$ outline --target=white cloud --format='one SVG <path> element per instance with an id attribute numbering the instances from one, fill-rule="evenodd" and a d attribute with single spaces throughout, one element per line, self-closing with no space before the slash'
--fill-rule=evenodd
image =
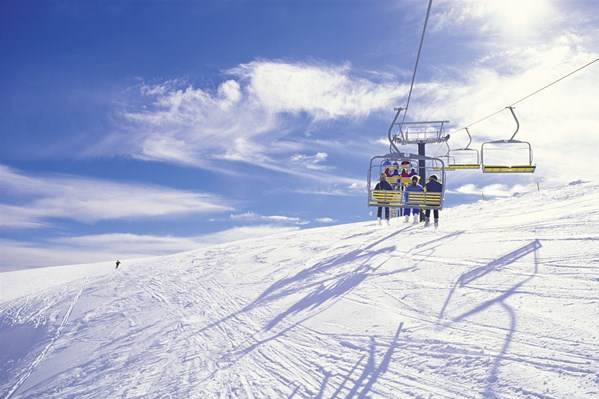
<path id="1" fill-rule="evenodd" d="M 498 57 L 502 59 L 502 65 L 476 65 L 466 69 L 453 80 L 447 80 L 436 88 L 427 98 L 428 106 L 415 110 L 415 118 L 426 116 L 436 118 L 451 117 L 454 126 L 463 126 L 510 104 L 563 75 L 598 57 L 599 53 L 589 50 L 598 46 L 599 39 L 593 44 L 588 38 L 570 33 L 565 33 L 544 45 L 531 48 L 525 46 L 512 49 L 509 56 L 500 51 Z M 512 184 L 527 184 L 538 178 L 563 182 L 573 180 L 573 172 L 583 178 L 596 178 L 599 174 L 599 169 L 594 167 L 596 158 L 595 149 L 599 147 L 599 118 L 596 111 L 596 84 L 599 68 L 598 63 L 517 105 L 515 110 L 521 125 L 516 139 L 530 141 L 538 171 L 533 175 L 513 175 L 508 177 Z M 515 128 L 515 124 L 508 110 L 470 128 L 474 139 L 473 148 L 479 148 L 482 141 L 510 138 Z M 454 131 L 449 143 L 453 148 L 463 146 L 467 139 L 463 132 Z M 451 179 L 459 184 L 473 177 L 468 175 L 452 174 Z M 495 178 L 505 181 L 506 176 L 485 176 L 485 180 Z M 511 157 L 514 152 L 508 151 L 504 155 Z"/>
<path id="2" fill-rule="evenodd" d="M 334 219 L 329 217 L 324 217 L 320 218 L 316 218 L 315 221 L 316 222 L 322 224 L 328 224 L 336 222 L 337 220 Z"/>
<path id="3" fill-rule="evenodd" d="M 564 15 L 564 7 L 558 5 L 552 0 L 528 0 L 524 1 L 518 0 L 442 0 L 435 3 L 438 10 L 432 17 L 434 31 L 450 28 L 466 29 L 470 27 L 476 27 L 477 31 L 490 35 L 497 35 L 503 40 L 508 39 L 516 41 L 524 38 L 541 37 L 546 31 L 548 25 L 553 25 L 561 21 Z"/>
<path id="4" fill-rule="evenodd" d="M 325 187 L 307 187 L 294 190 L 295 193 L 307 195 L 334 196 L 341 196 L 345 197 L 350 196 L 358 196 L 365 195 L 366 191 L 366 181 L 362 180 L 355 180 L 348 184 L 336 184 L 334 179 L 332 179 L 330 184 Z"/>
<path id="5" fill-rule="evenodd" d="M 361 119 L 375 112 L 390 110 L 406 92 L 406 87 L 395 83 L 391 77 L 381 78 L 376 82 L 356 75 L 348 65 L 333 65 L 260 61 L 255 61 L 229 69 L 227 73 L 231 79 L 224 81 L 213 91 L 171 81 L 158 85 L 145 85 L 140 88 L 145 105 L 122 113 L 126 127 L 122 133 L 112 135 L 93 149 L 94 153 L 119 152 L 141 159 L 183 164 L 227 173 L 230 168 L 222 168 L 223 161 L 242 162 L 302 178 L 328 183 L 334 177 L 325 173 L 326 169 L 323 164 L 328 154 L 318 150 L 314 156 L 301 153 L 316 144 L 310 141 L 301 143 L 295 140 L 298 131 L 305 132 L 321 122 L 342 119 Z M 351 179 L 344 179 L 343 183 L 352 184 Z"/>
<path id="6" fill-rule="evenodd" d="M 285 224 L 304 225 L 308 223 L 308 222 L 300 218 L 280 215 L 263 215 L 257 214 L 253 212 L 244 212 L 246 213 L 234 214 L 230 214 L 230 219 L 234 221 L 255 222 L 264 222 Z"/>
<path id="7" fill-rule="evenodd" d="M 330 168 L 322 164 L 327 161 L 328 155 L 326 152 L 318 152 L 313 155 L 299 154 L 295 154 L 290 157 L 290 161 L 298 166 L 313 170 L 325 170 Z"/>
<path id="8" fill-rule="evenodd" d="M 23 228 L 31 228 L 40 227 L 47 224 L 51 218 L 64 218 L 88 223 L 102 220 L 131 219 L 229 211 L 232 206 L 214 195 L 173 189 L 159 186 L 119 183 L 104 180 L 69 176 L 28 176 L 0 164 L 0 189 L 15 196 L 14 203 L 0 203 L 0 227 Z"/>
<path id="9" fill-rule="evenodd" d="M 536 189 L 536 186 L 532 185 L 522 185 L 518 184 L 510 186 L 506 184 L 493 184 L 482 187 L 479 187 L 474 184 L 467 184 L 457 188 L 455 192 L 460 194 L 473 195 L 478 195 L 488 197 L 510 197 L 517 193 L 522 193 L 529 192 Z"/>
<path id="10" fill-rule="evenodd" d="M 403 95 L 404 89 L 392 83 L 375 83 L 366 79 L 350 76 L 350 66 L 330 66 L 261 61 L 255 61 L 230 70 L 230 72 L 248 82 L 248 93 L 263 107 L 273 113 L 292 113 L 305 112 L 317 120 L 334 119 L 345 117 L 363 117 L 374 111 L 388 109 L 399 96 Z"/>

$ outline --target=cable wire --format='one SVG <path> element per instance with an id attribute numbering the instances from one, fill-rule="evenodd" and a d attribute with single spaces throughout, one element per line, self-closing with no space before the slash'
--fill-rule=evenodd
<path id="1" fill-rule="evenodd" d="M 519 99 L 511 104 L 496 111 L 461 128 L 455 130 L 459 130 L 469 128 L 474 125 L 484 121 L 502 112 L 506 109 L 514 106 L 522 102 L 544 90 L 571 76 L 580 71 L 586 68 L 599 60 L 599 58 L 597 58 L 566 74 L 537 90 Z"/>
<path id="2" fill-rule="evenodd" d="M 429 0 L 427 11 L 421 36 L 415 64 L 412 78 L 407 100 L 402 120 L 402 125 L 405 121 L 412 93 L 416 75 L 418 67 L 422 49 L 426 30 L 429 18 L 432 5 L 432 0 Z"/>

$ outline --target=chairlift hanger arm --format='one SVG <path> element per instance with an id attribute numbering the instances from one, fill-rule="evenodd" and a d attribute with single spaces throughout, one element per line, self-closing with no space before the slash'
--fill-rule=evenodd
<path id="1" fill-rule="evenodd" d="M 507 109 L 509 109 L 516 123 L 516 129 L 509 141 L 513 141 L 514 139 L 514 138 L 518 132 L 520 127 L 519 121 L 513 109 L 515 108 L 512 106 L 508 106 Z"/>
<path id="2" fill-rule="evenodd" d="M 467 146 L 466 145 L 465 149 L 469 149 L 470 144 L 471 146 L 472 141 L 472 137 L 468 129 L 468 127 L 466 127 L 464 128 L 468 136 L 469 140 Z"/>
<path id="3" fill-rule="evenodd" d="M 395 144 L 392 135 L 393 127 L 394 127 L 399 116 L 404 109 L 404 108 L 400 107 L 399 108 L 395 108 L 396 113 L 388 131 L 388 138 L 390 145 L 390 151 L 395 150 L 396 152 L 400 152 L 398 148 Z M 401 133 L 403 139 L 403 133 L 400 129 L 400 135 Z"/>

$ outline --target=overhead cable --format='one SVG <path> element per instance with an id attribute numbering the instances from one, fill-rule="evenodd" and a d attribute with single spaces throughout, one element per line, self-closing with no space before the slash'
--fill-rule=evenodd
<path id="1" fill-rule="evenodd" d="M 593 64 L 599 60 L 599 58 L 597 58 L 562 76 L 541 88 L 536 90 L 505 107 L 503 107 L 496 111 L 463 127 L 455 130 L 459 130 L 469 128 L 474 125 L 484 121 L 502 112 L 506 109 L 514 106 L 524 101 L 546 89 L 569 77 Z"/>
<path id="2" fill-rule="evenodd" d="M 425 19 L 421 36 L 415 64 L 412 77 L 411 83 L 405 108 L 402 120 L 402 125 L 405 121 L 412 93 L 420 58 L 424 40 L 429 17 L 432 5 L 432 0 L 429 0 L 428 6 Z"/>

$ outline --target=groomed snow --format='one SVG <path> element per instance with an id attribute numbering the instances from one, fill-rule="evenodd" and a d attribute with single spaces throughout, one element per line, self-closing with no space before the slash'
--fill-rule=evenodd
<path id="1" fill-rule="evenodd" d="M 599 186 L 585 183 L 444 210 L 438 232 L 395 219 L 390 227 L 368 222 L 306 230 L 215 246 L 172 256 L 124 262 L 117 271 L 112 263 L 76 267 L 38 269 L 0 274 L 0 397 L 8 398 L 349 398 L 358 397 L 411 398 L 599 398 Z"/>

